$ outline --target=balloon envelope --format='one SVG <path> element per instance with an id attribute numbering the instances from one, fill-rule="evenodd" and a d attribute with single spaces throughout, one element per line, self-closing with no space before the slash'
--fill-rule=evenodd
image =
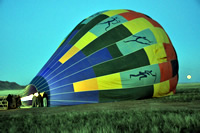
<path id="1" fill-rule="evenodd" d="M 31 88 L 35 91 L 46 92 L 48 95 L 49 106 L 70 105 L 117 101 L 133 99 L 139 99 L 171 95 L 175 92 L 178 79 L 178 66 L 177 55 L 167 34 L 161 25 L 147 15 L 129 10 L 109 10 L 105 11 L 99 12 L 85 19 L 74 28 L 74 29 L 63 41 L 52 56 L 32 81 L 31 81 L 29 89 Z M 26 91 L 32 93 L 33 91 Z"/>

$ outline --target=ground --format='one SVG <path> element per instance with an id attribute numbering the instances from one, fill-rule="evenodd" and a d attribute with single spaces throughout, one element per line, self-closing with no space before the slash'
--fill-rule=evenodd
<path id="1" fill-rule="evenodd" d="M 114 132 L 154 132 L 152 133 L 161 132 L 200 132 L 200 82 L 195 84 L 179 84 L 175 95 L 160 98 L 156 98 L 140 100 L 131 100 L 118 102 L 108 103 L 89 104 L 72 106 L 51 107 L 43 108 L 27 108 L 10 110 L 4 111 L 0 111 L 0 118 L 2 122 L 0 124 L 0 130 L 4 132 L 16 132 L 20 131 L 25 132 L 49 132 L 47 131 L 56 132 Z"/>

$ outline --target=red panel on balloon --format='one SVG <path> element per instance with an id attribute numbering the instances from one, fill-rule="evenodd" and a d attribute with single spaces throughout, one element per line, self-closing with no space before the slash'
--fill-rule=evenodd
<path id="1" fill-rule="evenodd" d="M 146 15 L 143 15 L 143 14 L 132 11 L 128 12 L 120 14 L 118 14 L 122 16 L 129 21 L 137 18 L 143 17 Z"/>
<path id="2" fill-rule="evenodd" d="M 176 54 L 172 45 L 171 44 L 167 44 L 165 43 L 163 44 L 167 55 L 167 61 L 174 60 L 176 60 L 177 59 Z"/>
<path id="3" fill-rule="evenodd" d="M 160 82 L 170 79 L 172 76 L 172 71 L 171 62 L 167 62 L 159 64 L 161 77 L 160 80 Z"/>
<path id="4" fill-rule="evenodd" d="M 170 91 L 174 91 L 172 92 L 175 93 L 177 84 L 178 82 L 178 76 L 176 74 L 176 76 L 170 79 Z"/>

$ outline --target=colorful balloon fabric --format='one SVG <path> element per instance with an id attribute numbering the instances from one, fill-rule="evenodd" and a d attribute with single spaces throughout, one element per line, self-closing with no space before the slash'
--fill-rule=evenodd
<path id="1" fill-rule="evenodd" d="M 174 94 L 178 80 L 178 63 L 176 53 L 168 36 L 160 24 L 148 16 L 131 10 L 110 10 L 99 12 L 85 19 L 75 27 L 75 28 L 63 41 L 49 60 L 31 82 L 28 88 L 35 91 L 28 91 L 27 95 L 36 91 L 43 92 L 45 91 L 48 95 L 48 104 L 51 106 L 70 105 L 94 103 L 119 101 L 123 100 L 138 99 L 166 96 Z"/>

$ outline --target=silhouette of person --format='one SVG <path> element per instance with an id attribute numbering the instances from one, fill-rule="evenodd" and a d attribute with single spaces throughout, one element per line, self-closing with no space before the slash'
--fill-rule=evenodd
<path id="1" fill-rule="evenodd" d="M 16 99 L 17 103 L 16 101 L 17 107 L 18 108 L 20 108 L 21 104 L 21 98 L 18 94 L 17 97 L 17 101 Z"/>
<path id="2" fill-rule="evenodd" d="M 46 92 L 44 92 L 43 97 L 43 107 L 47 107 L 48 105 L 48 96 Z"/>
<path id="3" fill-rule="evenodd" d="M 43 100 L 41 95 L 39 91 L 38 93 L 37 102 L 38 103 L 38 107 L 42 107 L 42 100 Z"/>
<path id="4" fill-rule="evenodd" d="M 33 93 L 32 103 L 32 107 L 37 107 L 37 98 Z"/>
<path id="5" fill-rule="evenodd" d="M 107 30 L 110 26 L 112 24 L 116 24 L 120 22 L 121 21 L 117 20 L 117 17 L 113 17 L 111 18 L 113 19 L 106 22 L 100 24 L 107 24 L 109 25 L 105 28 L 106 32 Z"/>
<path id="6" fill-rule="evenodd" d="M 8 102 L 8 108 L 9 110 L 12 102 L 12 95 L 10 94 L 9 93 L 6 99 Z"/>

